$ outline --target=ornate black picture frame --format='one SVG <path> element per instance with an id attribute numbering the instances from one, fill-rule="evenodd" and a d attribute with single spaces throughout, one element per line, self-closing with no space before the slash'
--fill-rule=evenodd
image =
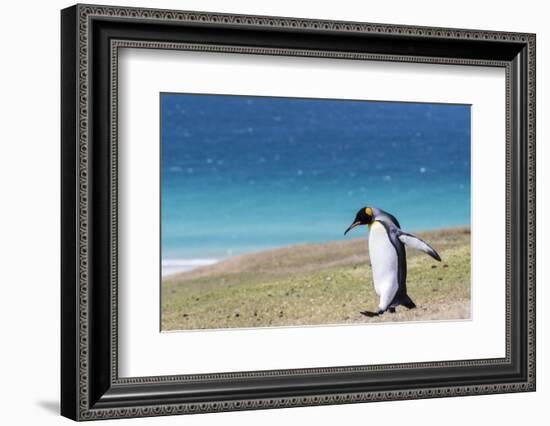
<path id="1" fill-rule="evenodd" d="M 62 181 L 61 386 L 61 414 L 75 420 L 83 420 L 255 409 L 529 391 L 535 391 L 535 34 L 343 22 L 85 5 L 76 5 L 61 12 L 62 88 Z M 117 124 L 117 54 L 119 47 L 174 49 L 367 60 L 502 67 L 506 72 L 506 204 L 506 354 L 505 358 L 368 366 L 328 366 L 324 368 L 174 376 L 119 378 L 117 364 Z"/>

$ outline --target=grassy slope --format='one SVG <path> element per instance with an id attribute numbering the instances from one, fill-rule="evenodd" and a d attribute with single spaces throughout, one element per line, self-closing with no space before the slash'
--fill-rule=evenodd
<path id="1" fill-rule="evenodd" d="M 424 254 L 408 249 L 408 292 L 419 308 L 410 311 L 402 307 L 394 314 L 386 314 L 377 318 L 367 318 L 358 313 L 362 310 L 376 310 L 378 298 L 374 291 L 366 241 L 362 239 L 296 246 L 239 256 L 212 266 L 165 278 L 162 287 L 162 330 L 303 325 L 418 320 L 466 319 L 470 317 L 470 233 L 468 227 L 418 233 L 436 249 L 444 260 L 440 264 Z"/>

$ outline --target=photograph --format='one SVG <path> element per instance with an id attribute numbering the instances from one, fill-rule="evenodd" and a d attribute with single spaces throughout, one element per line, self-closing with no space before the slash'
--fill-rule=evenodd
<path id="1" fill-rule="evenodd" d="M 425 401 L 439 398 L 442 412 L 468 398 L 469 408 L 503 405 L 501 394 L 523 393 L 528 404 L 500 413 L 503 421 L 532 412 L 538 391 L 536 299 L 536 207 L 536 95 L 537 45 L 544 41 L 543 19 L 520 19 L 518 12 L 473 14 L 469 7 L 432 17 L 416 5 L 410 18 L 364 9 L 351 14 L 304 10 L 179 10 L 143 7 L 78 4 L 61 9 L 61 25 L 47 25 L 62 59 L 52 70 L 60 84 L 60 117 L 44 120 L 60 134 L 61 149 L 52 149 L 61 201 L 56 226 L 41 226 L 60 230 L 60 250 L 50 266 L 60 273 L 60 292 L 50 292 L 61 300 L 40 304 L 61 308 L 55 323 L 58 346 L 44 367 L 54 382 L 61 415 L 76 421 L 203 414 L 214 416 L 266 416 L 275 409 L 326 406 L 322 411 L 366 403 L 384 420 L 397 404 L 424 407 L 397 420 L 424 419 Z M 22 198 L 46 193 L 13 187 Z M 517 26 L 504 22 L 515 15 Z M 44 281 L 44 265 L 36 281 Z M 54 405 L 45 397 L 40 406 Z"/>
<path id="2" fill-rule="evenodd" d="M 470 320 L 471 316 L 471 197 L 471 105 L 367 100 L 247 96 L 237 94 L 164 93 L 160 93 L 161 199 L 161 250 L 159 262 L 161 281 L 161 331 L 359 324 L 387 322 Z"/>

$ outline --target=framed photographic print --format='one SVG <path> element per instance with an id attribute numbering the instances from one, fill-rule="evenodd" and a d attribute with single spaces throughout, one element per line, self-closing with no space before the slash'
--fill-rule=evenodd
<path id="1" fill-rule="evenodd" d="M 62 10 L 62 309 L 61 414 L 75 420 L 132 417 L 528 391 L 535 391 L 535 36 L 531 34 L 86 5 L 78 5 Z"/>

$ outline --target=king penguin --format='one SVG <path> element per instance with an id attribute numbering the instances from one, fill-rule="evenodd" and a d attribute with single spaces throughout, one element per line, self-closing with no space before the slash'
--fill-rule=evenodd
<path id="1" fill-rule="evenodd" d="M 396 306 L 401 305 L 409 309 L 416 308 L 415 304 L 407 293 L 406 284 L 407 267 L 405 245 L 424 252 L 436 260 L 441 261 L 439 254 L 426 242 L 414 235 L 402 231 L 399 223 L 393 215 L 375 207 L 364 207 L 358 211 L 354 221 L 345 231 L 344 236 L 353 228 L 362 225 L 368 225 L 369 231 L 368 243 L 373 279 L 374 288 L 379 298 L 378 312 L 362 311 L 361 314 L 370 317 L 380 315 L 387 311 L 394 313 Z"/>

